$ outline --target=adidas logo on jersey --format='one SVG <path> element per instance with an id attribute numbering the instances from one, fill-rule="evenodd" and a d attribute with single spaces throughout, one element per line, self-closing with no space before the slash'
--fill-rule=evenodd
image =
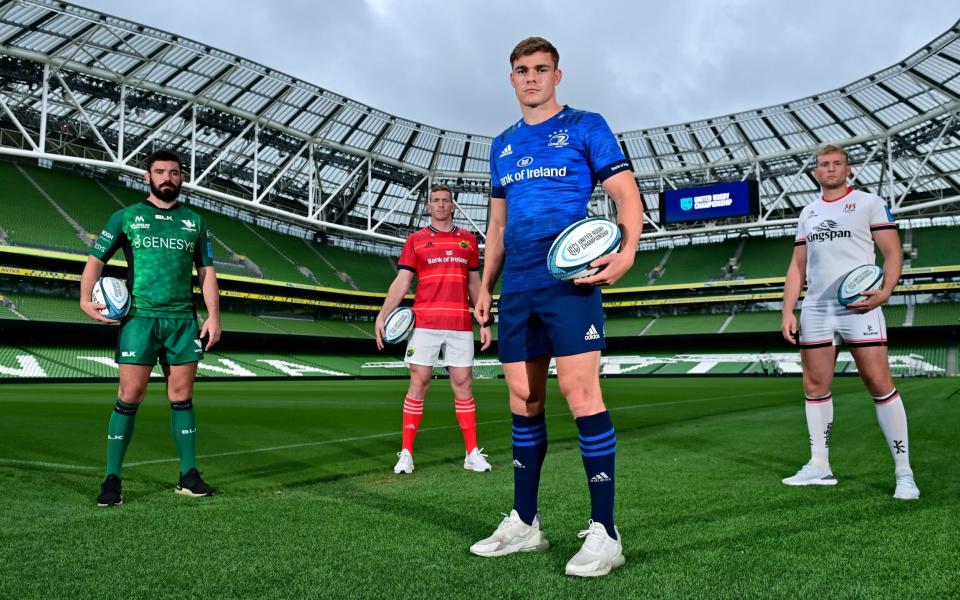
<path id="1" fill-rule="evenodd" d="M 512 465 L 517 469 L 526 469 L 525 465 L 515 458 Z"/>
<path id="2" fill-rule="evenodd" d="M 504 157 L 512 155 L 512 148 L 510 144 L 508 144 L 501 152 L 498 157 L 499 158 L 504 158 Z"/>
<path id="3" fill-rule="evenodd" d="M 590 328 L 589 328 L 584 337 L 584 341 L 596 340 L 600 338 L 600 335 L 597 330 L 595 326 L 591 324 Z"/>
<path id="4" fill-rule="evenodd" d="M 590 478 L 590 483 L 600 483 L 613 481 L 605 472 L 601 472 L 596 475 Z"/>

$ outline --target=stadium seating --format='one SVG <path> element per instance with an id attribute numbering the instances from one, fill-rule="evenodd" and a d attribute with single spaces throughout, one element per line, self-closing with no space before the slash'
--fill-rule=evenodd
<path id="1" fill-rule="evenodd" d="M 920 228 L 912 230 L 912 245 L 916 252 L 916 257 L 911 262 L 911 267 L 915 268 L 945 265 L 960 265 L 960 246 L 956 242 L 960 233 L 960 227 L 932 227 L 930 228 Z"/>
<path id="2" fill-rule="evenodd" d="M 615 317 L 605 319 L 604 328 L 605 335 L 608 337 L 624 337 L 639 336 L 648 325 L 653 317 Z"/>
<path id="3" fill-rule="evenodd" d="M 944 303 L 916 304 L 913 325 L 918 326 L 953 325 L 960 325 L 960 303 L 956 302 L 948 302 Z"/>
<path id="4" fill-rule="evenodd" d="M 80 310 L 78 299 L 59 296 L 14 293 L 5 295 L 15 306 L 17 311 L 29 320 L 55 322 L 86 323 L 92 323 L 91 319 Z"/>
<path id="5" fill-rule="evenodd" d="M 665 250 L 660 249 L 658 250 L 650 250 L 638 252 L 635 258 L 634 266 L 616 285 L 616 287 L 637 287 L 647 285 L 650 278 L 650 273 L 662 260 Z"/>
<path id="6" fill-rule="evenodd" d="M 793 251 L 793 237 L 773 238 L 752 237 L 746 240 L 740 256 L 738 276 L 747 279 L 774 277 L 783 277 L 787 270 Z"/>
<path id="7" fill-rule="evenodd" d="M 781 326 L 782 313 L 779 311 L 758 311 L 756 312 L 741 312 L 735 313 L 733 320 L 729 323 L 723 333 L 765 332 L 775 332 L 780 330 Z"/>
<path id="8" fill-rule="evenodd" d="M 666 264 L 663 274 L 656 280 L 655 284 L 671 284 L 708 281 L 722 279 L 724 275 L 723 268 L 733 256 L 739 242 L 735 240 L 727 240 L 720 243 L 700 245 L 693 245 L 674 248 Z"/>
<path id="9" fill-rule="evenodd" d="M 688 314 L 686 315 L 665 315 L 658 318 L 643 335 L 647 336 L 656 335 L 672 335 L 705 334 L 716 333 L 729 315 L 725 314 Z"/>
<path id="10" fill-rule="evenodd" d="M 385 292 L 396 276 L 396 269 L 388 257 L 362 254 L 331 245 L 322 246 L 314 244 L 313 247 L 339 271 L 347 274 L 359 290 Z M 338 279 L 333 281 L 340 287 L 344 287 Z"/>
<path id="11" fill-rule="evenodd" d="M 906 305 L 901 304 L 892 305 L 888 304 L 883 306 L 883 313 L 887 327 L 898 327 L 902 326 L 905 320 L 907 309 Z"/>
<path id="12" fill-rule="evenodd" d="M 102 187 L 91 179 L 79 175 L 56 170 L 26 166 L 25 170 L 82 228 L 95 239 L 111 215 L 123 207 Z"/>
<path id="13" fill-rule="evenodd" d="M 88 247 L 78 236 L 74 229 L 42 194 L 18 171 L 16 166 L 5 162 L 0 162 L 0 198 L 3 198 L 4 210 L 0 211 L 0 226 L 3 230 L 8 243 L 25 246 L 47 248 L 76 252 L 88 252 Z"/>

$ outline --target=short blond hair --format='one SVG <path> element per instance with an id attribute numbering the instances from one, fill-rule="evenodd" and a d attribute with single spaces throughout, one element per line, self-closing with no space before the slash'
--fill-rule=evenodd
<path id="1" fill-rule="evenodd" d="M 842 154 L 846 163 L 849 164 L 849 157 L 845 149 L 839 146 L 832 144 L 824 144 L 819 147 L 815 153 L 814 156 L 815 161 L 818 161 L 820 157 L 827 154 L 836 153 Z"/>

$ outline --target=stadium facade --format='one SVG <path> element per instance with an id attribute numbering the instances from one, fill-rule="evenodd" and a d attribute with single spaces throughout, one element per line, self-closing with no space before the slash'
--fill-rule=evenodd
<path id="1" fill-rule="evenodd" d="M 76 164 L 103 171 L 139 176 L 141 157 L 157 148 L 174 148 L 187 158 L 188 192 L 337 238 L 394 244 L 419 225 L 429 185 L 441 182 L 453 187 L 464 223 L 483 234 L 489 188 L 487 157 L 492 138 L 483 135 L 445 130 L 390 114 L 248 60 L 160 30 L 70 4 L 48 0 L 31 0 L 0 3 L 0 155 Z M 886 197 L 894 213 L 920 224 L 955 223 L 960 207 L 960 22 L 899 63 L 834 90 L 777 105 L 674 125 L 617 133 L 617 137 L 633 166 L 646 208 L 646 241 L 731 232 L 776 235 L 792 230 L 800 209 L 817 197 L 818 187 L 811 175 L 811 150 L 827 141 L 848 147 L 858 186 Z M 750 179 L 759 182 L 760 214 L 731 220 L 662 227 L 659 221 L 659 195 L 663 190 Z M 611 215 L 612 204 L 599 189 L 590 205 L 592 214 Z"/>

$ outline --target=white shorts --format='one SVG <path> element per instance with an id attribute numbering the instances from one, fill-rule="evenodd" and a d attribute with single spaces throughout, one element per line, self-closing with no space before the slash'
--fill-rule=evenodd
<path id="1" fill-rule="evenodd" d="M 415 328 L 408 341 L 405 359 L 406 363 L 427 366 L 466 367 L 473 367 L 474 351 L 474 335 L 472 331 L 461 331 L 426 329 Z M 442 349 L 443 355 L 443 364 L 437 362 Z"/>
<path id="2" fill-rule="evenodd" d="M 808 349 L 838 345 L 841 337 L 847 347 L 887 346 L 887 332 L 881 306 L 865 313 L 846 308 L 837 303 L 819 305 L 804 305 L 801 311 L 799 330 L 799 344 L 802 349 Z"/>

